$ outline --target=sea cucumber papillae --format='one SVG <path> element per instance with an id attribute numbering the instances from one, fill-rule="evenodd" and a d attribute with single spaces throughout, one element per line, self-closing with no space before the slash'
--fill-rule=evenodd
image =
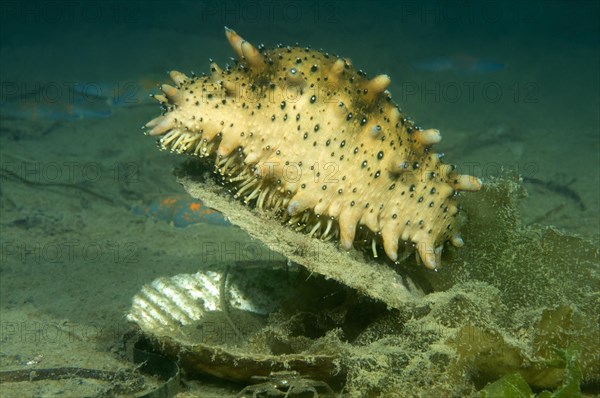
<path id="1" fill-rule="evenodd" d="M 214 157 L 216 168 L 235 197 L 248 204 L 269 211 L 290 227 L 319 239 L 336 241 L 347 251 L 354 245 L 371 250 L 375 256 L 381 246 L 392 261 L 399 261 L 413 253 L 429 268 L 437 269 L 445 241 L 461 247 L 463 241 L 456 230 L 457 191 L 479 191 L 481 180 L 468 175 L 460 175 L 453 166 L 442 163 L 439 155 L 431 147 L 442 139 L 437 129 L 420 129 L 401 112 L 386 89 L 391 81 L 386 74 L 367 79 L 365 72 L 354 69 L 349 60 L 307 48 L 278 46 L 274 49 L 256 48 L 227 27 L 225 34 L 240 60 L 224 69 L 213 63 L 210 75 L 188 77 L 176 70 L 169 73 L 176 86 L 162 85 L 162 94 L 155 96 L 166 112 L 146 124 L 150 136 L 160 136 L 160 147 L 182 153 Z"/>

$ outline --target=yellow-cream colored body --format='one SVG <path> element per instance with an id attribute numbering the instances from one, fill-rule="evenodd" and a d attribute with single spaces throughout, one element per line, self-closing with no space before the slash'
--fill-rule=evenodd
<path id="1" fill-rule="evenodd" d="M 165 113 L 147 124 L 151 136 L 160 136 L 160 146 L 182 153 L 214 157 L 217 170 L 233 188 L 236 197 L 251 205 L 270 210 L 291 227 L 320 239 L 338 241 L 343 248 L 350 249 L 358 240 L 361 247 L 370 247 L 376 257 L 380 244 L 391 261 L 396 261 L 415 251 L 426 266 L 433 269 L 439 266 L 443 245 L 447 240 L 457 247 L 463 244 L 455 225 L 457 191 L 477 191 L 482 184 L 477 178 L 456 173 L 453 166 L 443 164 L 431 146 L 442 139 L 437 129 L 419 129 L 402 114 L 388 93 L 389 77 L 381 74 L 369 80 L 347 60 L 306 48 L 280 46 L 274 49 L 257 49 L 230 29 L 226 29 L 226 34 L 240 61 L 224 70 L 212 63 L 210 75 L 190 78 L 178 72 L 169 73 L 176 86 L 162 85 L 163 94 L 155 96 L 165 108 Z"/>

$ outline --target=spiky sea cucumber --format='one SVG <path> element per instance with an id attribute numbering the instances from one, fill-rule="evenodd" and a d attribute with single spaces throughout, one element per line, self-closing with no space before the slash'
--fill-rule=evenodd
<path id="1" fill-rule="evenodd" d="M 146 124 L 150 136 L 160 136 L 160 147 L 177 152 L 214 158 L 216 170 L 230 187 L 234 197 L 250 205 L 266 210 L 294 229 L 319 239 L 336 241 L 347 251 L 354 245 L 371 249 L 375 257 L 380 246 L 392 261 L 400 261 L 416 250 L 417 256 L 428 268 L 435 269 L 439 266 L 444 243 L 449 241 L 456 247 L 464 244 L 456 229 L 457 191 L 479 191 L 482 182 L 477 178 L 457 173 L 454 166 L 442 163 L 440 154 L 433 151 L 432 146 L 442 140 L 438 129 L 420 129 L 398 109 L 387 89 L 391 80 L 386 74 L 367 79 L 365 72 L 354 69 L 349 60 L 308 48 L 279 46 L 274 49 L 256 48 L 231 29 L 225 28 L 225 33 L 239 60 L 224 69 L 212 62 L 210 75 L 188 77 L 176 70 L 169 73 L 176 86 L 161 85 L 162 94 L 153 96 L 162 104 L 164 113 Z"/>

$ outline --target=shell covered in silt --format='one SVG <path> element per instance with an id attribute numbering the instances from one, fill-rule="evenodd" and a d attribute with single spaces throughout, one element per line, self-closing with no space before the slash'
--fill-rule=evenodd
<path id="1" fill-rule="evenodd" d="M 194 274 L 180 274 L 170 278 L 162 277 L 143 287 L 139 293 L 132 299 L 132 306 L 127 316 L 128 320 L 137 324 L 145 333 L 163 335 L 175 335 L 188 327 L 194 327 L 205 322 L 214 322 L 214 314 L 224 313 L 223 322 L 226 322 L 227 314 L 231 311 L 243 312 L 259 318 L 272 312 L 289 295 L 290 287 L 285 273 L 265 267 L 261 268 L 254 267 L 238 268 L 230 272 L 229 267 L 218 264 L 209 269 L 200 271 Z"/>
<path id="2" fill-rule="evenodd" d="M 457 246 L 464 244 L 457 231 L 456 216 L 459 210 L 456 200 L 458 191 L 478 191 L 481 185 L 478 178 L 457 173 L 455 167 L 442 163 L 440 155 L 431 147 L 442 139 L 437 129 L 420 129 L 400 111 L 387 90 L 391 78 L 384 74 L 368 79 L 364 72 L 355 69 L 349 60 L 307 48 L 279 46 L 273 49 L 257 48 L 226 27 L 226 35 L 239 60 L 224 69 L 213 63 L 209 75 L 188 77 L 177 71 L 169 73 L 176 86 L 162 85 L 162 94 L 154 96 L 164 107 L 164 114 L 146 124 L 150 136 L 160 136 L 160 146 L 177 152 L 214 158 L 216 168 L 230 187 L 233 196 L 250 205 L 272 212 L 291 228 L 317 238 L 338 242 L 342 248 L 349 250 L 353 246 L 370 249 L 376 257 L 381 246 L 392 261 L 398 261 L 414 251 L 428 268 L 438 268 L 444 243 L 448 241 Z"/>
<path id="3" fill-rule="evenodd" d="M 293 370 L 305 375 L 327 380 L 345 376 L 336 363 L 340 355 L 340 350 L 328 350 L 321 340 L 304 335 L 301 330 L 305 328 L 312 332 L 319 329 L 303 319 L 312 317 L 312 312 L 306 310 L 306 300 L 298 300 L 299 294 L 312 292 L 318 301 L 326 290 L 320 290 L 318 277 L 306 283 L 300 267 L 286 265 L 280 262 L 246 263 L 230 263 L 211 264 L 194 274 L 181 274 L 171 277 L 161 277 L 146 285 L 134 296 L 127 319 L 137 325 L 150 349 L 177 361 L 189 374 L 207 373 L 217 377 L 250 382 L 254 376 L 268 376 L 272 371 Z M 291 318 L 268 316 L 281 311 L 291 311 Z M 294 324 L 296 319 L 299 325 L 292 333 L 289 325 Z"/>

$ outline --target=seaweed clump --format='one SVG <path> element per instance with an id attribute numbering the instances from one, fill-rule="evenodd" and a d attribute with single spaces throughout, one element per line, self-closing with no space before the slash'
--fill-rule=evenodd
<path id="1" fill-rule="evenodd" d="M 362 394 L 411 391 L 407 396 L 424 396 L 440 392 L 447 396 L 463 396 L 477 393 L 489 384 L 507 377 L 519 378 L 532 391 L 540 393 L 546 390 L 567 391 L 557 397 L 578 396 L 579 386 L 585 391 L 597 392 L 600 379 L 600 364 L 597 359 L 600 355 L 600 331 L 596 322 L 600 307 L 598 264 L 598 247 L 582 238 L 567 234 L 552 227 L 522 225 L 518 209 L 519 200 L 526 194 L 518 177 L 506 176 L 486 182 L 479 196 L 465 199 L 464 207 L 468 220 L 463 229 L 465 237 L 471 243 L 460 250 L 451 250 L 444 268 L 438 272 L 423 275 L 431 285 L 432 291 L 423 300 L 422 305 L 394 312 L 381 318 L 367 329 L 361 338 L 365 344 L 353 357 L 355 378 L 349 380 L 350 390 L 354 389 Z M 491 395 L 482 396 L 512 397 L 516 395 Z"/>
<path id="2" fill-rule="evenodd" d="M 264 224 L 269 218 L 252 217 L 247 208 L 219 193 L 224 188 L 205 174 L 203 179 L 187 175 L 181 181 L 190 194 L 222 212 L 251 235 L 306 268 L 309 273 L 298 276 L 290 298 L 271 312 L 261 325 L 237 340 L 237 345 L 211 345 L 208 351 L 193 342 L 155 336 L 157 348 L 170 346 L 168 354 L 173 357 L 187 356 L 189 365 L 202 372 L 212 368 L 223 351 L 232 354 L 219 365 L 239 382 L 251 382 L 249 375 L 231 374 L 242 357 L 253 363 L 253 374 L 268 376 L 279 358 L 279 366 L 306 374 L 310 363 L 310 379 L 327 381 L 338 391 L 351 396 L 385 396 L 399 393 L 405 397 L 489 395 L 507 383 L 513 382 L 536 393 L 568 391 L 555 397 L 577 396 L 580 392 L 597 392 L 600 374 L 597 315 L 600 311 L 598 248 L 584 239 L 547 227 L 522 225 L 518 209 L 519 200 L 526 194 L 518 177 L 506 176 L 488 181 L 479 194 L 464 200 L 464 235 L 469 244 L 459 250 L 450 250 L 445 254 L 444 267 L 436 272 L 413 266 L 409 276 L 392 280 L 370 277 L 390 264 L 376 264 L 352 253 L 336 252 L 317 240 L 303 237 L 296 241 L 287 228 Z M 352 260 L 352 272 L 342 272 L 336 255 Z M 387 294 L 391 283 L 405 288 L 395 294 Z M 268 357 L 268 364 L 252 359 Z M 401 264 L 398 273 L 412 268 Z M 264 241 L 264 231 L 268 231 L 269 241 Z M 556 352 L 571 353 L 560 358 Z"/>

